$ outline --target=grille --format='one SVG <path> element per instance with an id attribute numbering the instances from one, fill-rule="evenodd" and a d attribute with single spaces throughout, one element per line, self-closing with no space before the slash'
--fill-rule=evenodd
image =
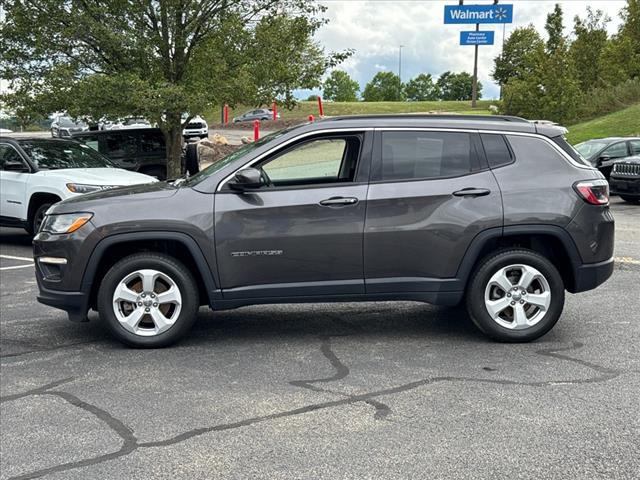
<path id="1" fill-rule="evenodd" d="M 203 129 L 205 125 L 199 122 L 194 122 L 196 123 L 191 123 L 187 124 L 186 129 Z"/>
<path id="2" fill-rule="evenodd" d="M 613 168 L 613 172 L 619 175 L 632 176 L 636 176 L 640 175 L 640 164 L 615 163 Z"/>

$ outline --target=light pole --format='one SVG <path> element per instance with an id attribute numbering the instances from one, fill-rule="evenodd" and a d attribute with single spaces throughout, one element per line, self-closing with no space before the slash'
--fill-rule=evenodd
<path id="1" fill-rule="evenodd" d="M 400 83 L 402 83 L 401 79 L 402 71 L 402 47 L 403 49 L 404 45 L 399 45 L 399 51 L 398 70 L 398 76 L 400 80 Z"/>

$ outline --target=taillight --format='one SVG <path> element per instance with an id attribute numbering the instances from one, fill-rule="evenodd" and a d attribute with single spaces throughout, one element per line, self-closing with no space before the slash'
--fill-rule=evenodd
<path id="1" fill-rule="evenodd" d="M 593 180 L 591 181 L 581 181 L 574 184 L 574 188 L 579 195 L 588 203 L 594 205 L 607 205 L 609 202 L 609 186 L 606 180 Z"/>

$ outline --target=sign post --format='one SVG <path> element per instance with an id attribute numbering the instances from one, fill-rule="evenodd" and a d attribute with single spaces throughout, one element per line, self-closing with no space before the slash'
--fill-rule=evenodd
<path id="1" fill-rule="evenodd" d="M 460 41 L 460 45 L 474 45 L 474 61 L 472 91 L 472 108 L 475 108 L 477 104 L 477 71 L 478 45 L 492 45 L 494 40 L 494 31 L 479 31 L 479 24 L 501 23 L 504 24 L 513 22 L 513 5 L 498 5 L 498 0 L 494 0 L 494 5 L 464 5 L 464 0 L 459 0 L 459 5 L 446 5 L 444 11 L 444 24 L 475 24 L 475 31 L 469 31 L 461 32 Z"/>

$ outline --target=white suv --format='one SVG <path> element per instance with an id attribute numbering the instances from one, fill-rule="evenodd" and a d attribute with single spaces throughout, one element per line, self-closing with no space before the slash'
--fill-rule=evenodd
<path id="1" fill-rule="evenodd" d="M 114 187 L 154 182 L 157 181 L 154 177 L 117 168 L 107 159 L 89 147 L 74 141 L 66 140 L 34 138 L 16 138 L 0 137 L 0 226 L 22 227 L 32 234 L 37 231 L 47 209 L 53 204 L 67 198 L 82 194 Z"/>
<path id="2" fill-rule="evenodd" d="M 208 136 L 208 124 L 203 118 L 199 116 L 195 116 L 186 124 L 183 130 L 183 137 L 188 138 L 194 137 L 207 138 Z"/>

